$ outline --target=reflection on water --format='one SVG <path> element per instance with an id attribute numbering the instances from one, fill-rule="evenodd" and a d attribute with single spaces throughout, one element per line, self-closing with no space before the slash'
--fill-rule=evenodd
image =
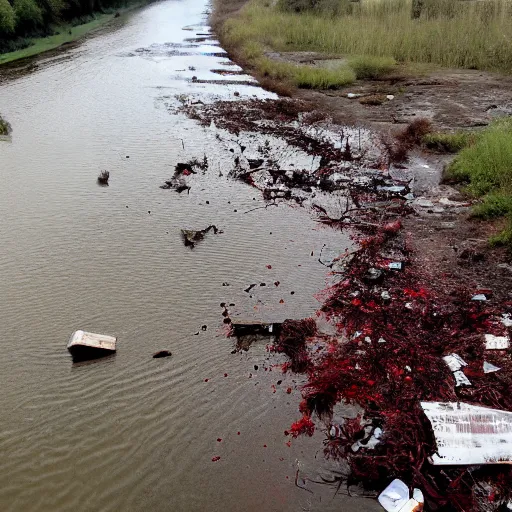
<path id="1" fill-rule="evenodd" d="M 273 96 L 256 88 L 248 75 L 231 73 L 223 86 L 204 82 L 224 79 L 211 71 L 230 63 L 215 41 L 193 40 L 204 35 L 204 0 L 164 1 L 135 13 L 123 24 L 63 53 L 41 58 L 20 70 L 3 70 L 0 110 L 14 127 L 12 141 L 0 141 L 0 297 L 1 388 L 0 451 L 0 510 L 5 511 L 240 511 L 348 510 L 375 505 L 336 497 L 333 488 L 317 484 L 312 495 L 293 486 L 297 464 L 313 478 L 323 467 L 322 457 L 315 458 L 320 440 L 300 439 L 288 447 L 282 433 L 295 418 L 300 396 L 296 376 L 282 375 L 263 344 L 254 343 L 249 352 L 232 354 L 233 341 L 224 337 L 220 302 L 235 303 L 237 310 L 256 317 L 259 310 L 270 311 L 278 320 L 310 314 L 317 307 L 312 294 L 321 287 L 326 273 L 315 257 L 324 243 L 344 245 L 341 235 L 318 227 L 305 212 L 285 206 L 253 210 L 263 204 L 256 190 L 226 178 L 232 155 L 213 129 L 204 129 L 180 115 L 169 115 L 166 105 L 178 94 L 193 94 L 207 101 L 220 97 Z M 118 336 L 118 355 L 88 364 L 72 365 L 65 343 L 76 328 Z M 208 155 L 209 171 L 192 176 L 190 195 L 158 188 L 171 176 L 176 162 Z M 191 251 L 181 243 L 180 229 L 204 229 L 214 223 L 224 233 L 207 237 Z M 250 297 L 243 290 L 252 282 L 280 280 L 280 289 L 260 288 Z M 97 187 L 96 178 L 102 168 L 110 171 L 109 187 Z M 173 351 L 171 358 L 153 359 L 152 353 L 164 349 Z M 274 394 L 271 386 L 282 379 Z"/>

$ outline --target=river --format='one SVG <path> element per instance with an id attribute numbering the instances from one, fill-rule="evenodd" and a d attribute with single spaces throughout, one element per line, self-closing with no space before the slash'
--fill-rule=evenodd
<path id="1" fill-rule="evenodd" d="M 314 511 L 377 509 L 372 501 L 335 496 L 333 486 L 308 484 L 312 493 L 294 486 L 296 470 L 313 478 L 325 468 L 321 447 L 322 435 L 294 440 L 289 448 L 283 432 L 299 416 L 300 380 L 274 366 L 284 360 L 268 353 L 264 344 L 256 344 L 247 352 L 232 354 L 233 341 L 223 335 L 220 302 L 234 303 L 239 315 L 276 320 L 309 316 L 318 305 L 313 295 L 324 286 L 327 271 L 317 260 L 322 244 L 349 245 L 341 234 L 318 227 L 305 210 L 286 206 L 248 211 L 265 205 L 257 190 L 226 177 L 234 143 L 168 109 L 180 94 L 192 94 L 208 102 L 214 97 L 274 97 L 252 84 L 205 85 L 202 80 L 223 80 L 223 76 L 209 71 L 230 63 L 214 41 L 186 41 L 208 32 L 205 0 L 166 1 L 153 4 L 115 21 L 111 27 L 73 47 L 38 58 L 28 68 L 0 70 L 0 111 L 13 127 L 12 141 L 0 141 L 0 342 L 2 350 L 0 361 L 0 509 L 4 512 L 53 511 Z M 67 339 L 76 328 L 118 336 L 118 352 L 114 357 L 74 366 L 66 349 Z M 193 177 L 190 195 L 159 188 L 171 176 L 176 163 L 207 154 L 210 169 Z M 179 234 L 182 228 L 200 229 L 215 223 L 224 233 L 210 234 L 192 250 L 184 245 Z M 110 187 L 99 187 L 95 179 L 102 168 L 111 171 Z M 280 283 L 280 287 L 258 286 L 251 297 L 243 291 L 250 283 Z M 172 350 L 172 358 L 153 359 L 151 354 L 162 349 Z M 228 80 L 251 81 L 250 77 L 241 75 Z"/>

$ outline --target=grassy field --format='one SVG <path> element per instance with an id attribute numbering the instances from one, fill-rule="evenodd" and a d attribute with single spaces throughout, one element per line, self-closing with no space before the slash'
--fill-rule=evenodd
<path id="1" fill-rule="evenodd" d="M 267 0 L 251 0 L 244 7 L 217 26 L 223 45 L 247 65 L 264 76 L 269 66 L 262 59 L 266 50 L 281 51 L 312 51 L 349 58 L 346 65 L 360 78 L 378 79 L 395 68 L 394 63 L 428 63 L 444 67 L 490 70 L 506 73 L 512 72 L 512 0 L 423 0 L 420 13 L 414 11 L 413 0 L 361 0 L 357 3 L 346 0 L 317 0 L 311 8 L 307 8 L 307 0 L 281 0 L 276 4 Z M 314 82 L 322 83 L 316 75 Z M 291 76 L 291 82 L 297 81 Z"/>
<path id="2" fill-rule="evenodd" d="M 507 228 L 491 241 L 495 243 L 507 244 L 512 246 L 512 118 L 505 118 L 495 122 L 490 126 L 477 134 L 473 135 L 470 143 L 466 145 L 455 158 L 447 169 L 446 176 L 449 180 L 463 184 L 465 192 L 482 200 L 474 207 L 473 216 L 478 218 L 487 219 L 502 217 L 507 217 Z"/>

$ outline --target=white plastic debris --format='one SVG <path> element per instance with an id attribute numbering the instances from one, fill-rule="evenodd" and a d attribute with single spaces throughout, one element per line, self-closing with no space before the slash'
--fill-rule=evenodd
<path id="1" fill-rule="evenodd" d="M 378 343 L 386 343 L 386 340 L 385 339 L 381 337 L 381 338 L 378 339 Z"/>
<path id="2" fill-rule="evenodd" d="M 467 366 L 467 363 L 457 354 L 453 353 L 443 357 L 443 359 L 453 373 L 459 370 L 464 366 Z"/>
<path id="3" fill-rule="evenodd" d="M 456 382 L 455 386 L 456 384 L 457 388 L 459 386 L 471 386 L 471 382 L 469 380 L 463 372 L 459 370 L 459 371 L 452 372 Z"/>
<path id="4" fill-rule="evenodd" d="M 352 99 L 357 98 L 361 96 L 361 94 L 349 93 L 347 94 L 347 98 Z"/>
<path id="5" fill-rule="evenodd" d="M 506 313 L 502 315 L 501 321 L 505 327 L 512 327 L 512 319 L 510 314 L 508 313 Z"/>
<path id="6" fill-rule="evenodd" d="M 388 264 L 388 268 L 392 270 L 402 270 L 403 268 L 403 262 L 391 262 Z"/>
<path id="7" fill-rule="evenodd" d="M 483 364 L 483 369 L 484 373 L 492 373 L 501 370 L 501 368 L 494 365 L 486 361 L 484 361 Z"/>
<path id="8" fill-rule="evenodd" d="M 476 301 L 487 301 L 487 298 L 485 294 L 477 294 L 473 296 L 471 300 Z"/>
<path id="9" fill-rule="evenodd" d="M 394 95 L 390 95 L 392 94 L 388 95 L 385 97 L 389 100 L 393 100 L 394 99 Z"/>
<path id="10" fill-rule="evenodd" d="M 512 463 L 512 413 L 504 411 L 457 402 L 421 402 L 422 407 L 431 424 L 437 445 L 437 453 L 432 456 L 431 461 L 434 465 L 473 465 L 503 463 Z"/>
<path id="11" fill-rule="evenodd" d="M 377 186 L 377 190 L 380 191 L 387 192 L 398 193 L 406 191 L 406 187 L 402 185 L 388 185 L 386 186 Z"/>
<path id="12" fill-rule="evenodd" d="M 485 348 L 488 350 L 503 350 L 509 348 L 510 344 L 509 336 L 496 336 L 492 334 L 485 334 Z"/>
<path id="13" fill-rule="evenodd" d="M 112 336 L 97 334 L 78 330 L 73 333 L 68 342 L 67 347 L 72 356 L 74 361 L 82 361 L 96 358 L 115 353 L 116 349 L 116 344 L 117 338 Z"/>
<path id="14" fill-rule="evenodd" d="M 382 291 L 381 296 L 382 299 L 386 301 L 391 300 L 391 297 L 388 291 L 384 290 L 386 291 Z"/>
<path id="15" fill-rule="evenodd" d="M 380 442 L 383 432 L 381 428 L 377 427 L 372 431 L 372 425 L 367 425 L 364 430 L 365 430 L 365 434 L 364 438 L 355 442 L 351 447 L 353 452 L 357 452 L 360 448 L 369 449 L 374 449 Z"/>
<path id="16" fill-rule="evenodd" d="M 391 512 L 399 512 L 402 507 L 406 504 L 409 499 L 409 490 L 405 483 L 398 479 L 394 479 L 388 486 L 379 496 L 378 499 L 379 503 L 383 506 L 386 511 Z"/>
<path id="17" fill-rule="evenodd" d="M 410 498 L 409 490 L 405 483 L 398 479 L 394 479 L 389 485 L 379 496 L 378 500 L 385 510 L 389 512 L 411 512 L 418 509 L 417 507 L 423 504 L 424 501 L 422 492 L 418 489 L 414 488 L 412 498 Z"/>
<path id="18" fill-rule="evenodd" d="M 341 427 L 338 425 L 332 424 L 329 430 L 329 434 L 331 438 L 337 438 L 341 437 L 342 433 Z"/>
<path id="19" fill-rule="evenodd" d="M 423 494 L 421 490 L 417 488 L 414 488 L 412 498 L 418 502 L 418 503 L 422 503 L 424 502 L 424 498 Z"/>

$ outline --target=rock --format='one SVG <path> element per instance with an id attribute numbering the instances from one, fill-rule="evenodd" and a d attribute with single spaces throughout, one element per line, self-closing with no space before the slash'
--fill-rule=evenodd
<path id="1" fill-rule="evenodd" d="M 423 197 L 419 197 L 421 198 L 417 198 L 414 202 L 414 205 L 418 206 L 422 208 L 432 208 L 434 207 L 434 203 L 431 201 Z"/>
<path id="2" fill-rule="evenodd" d="M 172 354 L 170 351 L 166 350 L 162 350 L 157 352 L 151 357 L 156 358 L 160 358 L 172 356 Z"/>

